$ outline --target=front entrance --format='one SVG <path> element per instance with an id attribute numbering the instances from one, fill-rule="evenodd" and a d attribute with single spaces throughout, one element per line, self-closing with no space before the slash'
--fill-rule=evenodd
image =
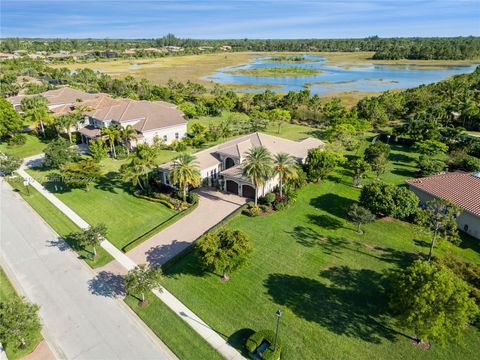
<path id="1" fill-rule="evenodd" d="M 236 165 L 235 164 L 235 163 L 233 159 L 229 157 L 225 159 L 225 169 L 228 169 Z"/>
<path id="2" fill-rule="evenodd" d="M 244 197 L 251 198 L 251 199 L 255 198 L 255 189 L 251 186 L 247 185 L 243 185 L 242 188 L 242 196 Z"/>
<path id="3" fill-rule="evenodd" d="M 226 183 L 226 191 L 234 194 L 238 195 L 239 191 L 239 188 L 237 183 L 231 180 L 227 180 Z"/>

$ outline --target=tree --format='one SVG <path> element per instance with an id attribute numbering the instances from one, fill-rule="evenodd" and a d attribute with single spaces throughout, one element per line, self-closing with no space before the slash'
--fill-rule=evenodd
<path id="1" fill-rule="evenodd" d="M 196 246 L 199 251 L 203 265 L 212 271 L 217 273 L 221 273 L 224 280 L 228 280 L 230 272 L 238 268 L 246 262 L 247 256 L 252 250 L 251 240 L 243 231 L 238 230 L 223 229 L 217 232 L 210 232 L 199 241 Z"/>
<path id="2" fill-rule="evenodd" d="M 119 139 L 119 133 L 120 135 L 118 128 L 117 128 L 113 126 L 109 126 L 111 127 L 106 127 L 102 129 L 102 134 L 107 141 L 108 141 L 110 148 L 111 154 L 116 158 L 115 142 Z"/>
<path id="3" fill-rule="evenodd" d="M 41 325 L 38 314 L 39 306 L 28 302 L 25 298 L 15 296 L 12 298 L 4 302 L 0 302 L 0 343 L 6 347 L 25 348 L 31 341 L 35 339 L 37 334 L 41 330 Z"/>
<path id="4" fill-rule="evenodd" d="M 0 153 L 0 175 L 10 175 L 15 171 L 21 166 L 22 160 L 12 155 Z"/>
<path id="5" fill-rule="evenodd" d="M 383 155 L 385 154 L 380 154 L 380 155 L 371 159 L 370 164 L 372 171 L 376 173 L 376 178 L 379 179 L 380 175 L 384 173 L 386 169 L 388 163 L 388 159 Z"/>
<path id="6" fill-rule="evenodd" d="M 131 140 L 137 139 L 136 138 L 137 132 L 133 127 L 132 125 L 127 125 L 126 127 L 122 127 L 119 131 L 119 135 L 126 149 L 128 155 L 130 154 L 131 144 Z"/>
<path id="7" fill-rule="evenodd" d="M 293 157 L 286 153 L 277 153 L 274 157 L 274 174 L 279 175 L 279 184 L 280 198 L 283 199 L 283 186 L 287 180 L 292 179 L 297 177 L 297 170 L 296 163 Z"/>
<path id="8" fill-rule="evenodd" d="M 360 180 L 366 177 L 367 172 L 371 169 L 370 164 L 364 160 L 362 159 L 358 159 L 354 161 L 353 161 L 351 166 L 353 171 L 353 177 L 352 184 L 355 188 L 360 186 Z"/>
<path id="9" fill-rule="evenodd" d="M 54 168 L 58 168 L 62 165 L 77 160 L 80 156 L 78 150 L 71 148 L 69 142 L 63 138 L 59 138 L 49 143 L 44 151 L 45 155 L 44 159 L 44 163 L 47 167 Z"/>
<path id="10" fill-rule="evenodd" d="M 426 203 L 426 208 L 420 211 L 419 217 L 417 222 L 428 229 L 432 232 L 432 238 L 429 251 L 428 260 L 429 262 L 432 258 L 433 248 L 435 247 L 438 236 L 457 244 L 459 239 L 456 219 L 462 210 L 459 207 L 445 199 L 434 199 Z"/>
<path id="11" fill-rule="evenodd" d="M 433 140 L 429 139 L 431 140 L 426 140 L 418 142 L 415 145 L 416 150 L 421 154 L 428 155 L 428 156 L 441 155 L 447 153 L 448 149 L 448 146 L 441 142 L 436 140 Z"/>
<path id="12" fill-rule="evenodd" d="M 200 185 L 201 179 L 200 172 L 196 166 L 197 162 L 195 157 L 189 154 L 183 154 L 173 160 L 173 165 L 170 171 L 169 175 L 171 183 L 175 186 L 181 191 L 182 195 L 183 201 L 186 201 L 189 186 L 190 187 L 196 187 Z"/>
<path id="13" fill-rule="evenodd" d="M 96 247 L 100 245 L 106 235 L 107 230 L 105 224 L 99 224 L 89 228 L 76 233 L 71 234 L 72 238 L 77 241 L 79 245 L 85 248 L 88 246 L 92 246 L 93 256 L 93 260 L 95 261 L 97 254 Z"/>
<path id="14" fill-rule="evenodd" d="M 268 111 L 268 118 L 272 123 L 277 125 L 277 133 L 280 134 L 281 126 L 282 124 L 286 122 L 290 122 L 291 118 L 291 113 L 287 110 L 275 108 Z"/>
<path id="15" fill-rule="evenodd" d="M 382 156 L 386 159 L 388 159 L 390 152 L 390 146 L 380 141 L 375 141 L 374 143 L 369 145 L 365 151 L 364 156 L 365 161 L 366 161 L 370 164 L 372 164 L 377 158 Z"/>
<path id="16" fill-rule="evenodd" d="M 65 130 L 67 132 L 69 139 L 70 143 L 72 143 L 72 130 L 71 132 L 72 127 L 76 127 L 80 119 L 79 118 L 77 114 L 73 113 L 69 113 L 58 117 L 55 121 L 55 125 L 60 128 Z"/>
<path id="17" fill-rule="evenodd" d="M 136 146 L 136 151 L 129 163 L 123 164 L 120 168 L 120 172 L 125 181 L 131 181 L 134 186 L 139 186 L 144 191 L 148 191 L 150 188 L 150 180 L 149 175 L 152 170 L 158 165 L 157 148 L 156 146 L 151 146 L 147 144 L 140 144 Z"/>
<path id="18" fill-rule="evenodd" d="M 352 222 L 353 223 L 357 225 L 357 231 L 359 234 L 363 234 L 363 232 L 361 228 L 361 225 L 371 223 L 375 221 L 375 215 L 373 214 L 367 209 L 358 205 L 357 203 L 354 203 L 350 208 L 348 215 Z"/>
<path id="19" fill-rule="evenodd" d="M 8 101 L 0 97 L 0 138 L 3 138 L 7 136 L 14 136 L 18 131 L 22 129 L 22 121 L 20 116 L 18 113 Z"/>
<path id="20" fill-rule="evenodd" d="M 423 177 L 439 174 L 441 172 L 445 170 L 446 166 L 445 162 L 443 160 L 436 158 L 431 155 L 425 155 L 421 154 L 417 162 L 417 166 L 419 170 L 420 175 Z"/>
<path id="21" fill-rule="evenodd" d="M 74 187 L 84 187 L 86 192 L 89 190 L 88 185 L 98 179 L 101 175 L 101 169 L 98 163 L 93 159 L 87 159 L 76 162 L 68 163 L 61 166 L 60 170 L 61 174 L 64 179 L 65 183 L 69 186 Z"/>
<path id="22" fill-rule="evenodd" d="M 319 148 L 309 150 L 306 161 L 306 171 L 308 176 L 311 181 L 318 181 L 325 178 L 334 170 L 336 166 L 344 162 L 345 160 L 344 156 L 337 152 L 330 150 L 323 150 Z"/>
<path id="23" fill-rule="evenodd" d="M 97 139 L 95 140 L 91 140 L 89 141 L 88 150 L 95 161 L 99 162 L 104 159 L 108 156 L 108 150 L 101 140 L 102 139 Z"/>
<path id="24" fill-rule="evenodd" d="M 326 134 L 327 138 L 330 142 L 334 143 L 338 142 L 349 151 L 354 150 L 357 146 L 359 142 L 356 138 L 357 130 L 354 125 L 345 123 L 341 123 L 330 126 L 326 129 Z"/>
<path id="25" fill-rule="evenodd" d="M 35 96 L 31 97 L 26 97 L 21 100 L 21 107 L 24 112 L 24 115 L 27 120 L 32 122 L 36 127 L 40 126 L 43 136 L 46 137 L 45 130 L 45 123 L 50 124 L 52 121 L 52 117 L 49 112 L 48 105 L 48 101 L 45 97 L 41 96 Z"/>
<path id="26" fill-rule="evenodd" d="M 389 305 L 397 314 L 402 325 L 407 328 L 414 329 L 418 341 L 436 341 L 443 345 L 449 340 L 458 339 L 463 331 L 479 312 L 479 308 L 475 303 L 474 299 L 469 296 L 469 290 L 467 284 L 450 270 L 448 268 L 424 261 L 418 260 L 407 268 L 397 270 L 390 275 L 391 284 L 392 288 Z"/>
<path id="27" fill-rule="evenodd" d="M 376 215 L 391 216 L 402 219 L 410 216 L 417 211 L 419 199 L 415 194 L 404 187 L 390 185 L 380 182 L 374 182 L 363 187 L 360 194 L 359 202 L 361 206 L 366 208 Z"/>
<path id="28" fill-rule="evenodd" d="M 273 171 L 273 164 L 272 157 L 268 149 L 262 146 L 252 148 L 249 152 L 248 152 L 242 165 L 243 167 L 243 175 L 250 179 L 254 185 L 255 189 L 255 197 L 254 202 L 257 207 L 258 199 L 258 191 L 259 187 L 264 185 L 267 179 L 272 175 Z"/>
<path id="29" fill-rule="evenodd" d="M 141 300 L 140 304 L 143 306 L 146 305 L 145 293 L 161 286 L 162 272 L 160 267 L 151 267 L 144 264 L 142 264 L 137 266 L 133 269 L 128 272 L 125 278 L 124 283 L 127 293 L 132 294 L 141 294 Z"/>

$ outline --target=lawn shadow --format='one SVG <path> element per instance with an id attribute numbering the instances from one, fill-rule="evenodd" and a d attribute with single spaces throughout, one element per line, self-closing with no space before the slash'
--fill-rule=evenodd
<path id="1" fill-rule="evenodd" d="M 404 164 L 408 164 L 413 162 L 416 161 L 415 157 L 401 153 L 391 153 L 389 156 L 388 160 L 392 162 L 396 162 Z M 405 151 L 405 149 L 401 148 L 400 149 L 393 146 L 394 150 L 399 151 Z"/>
<path id="2" fill-rule="evenodd" d="M 458 246 L 463 249 L 471 249 L 478 253 L 480 253 L 480 240 L 476 239 L 470 235 L 462 231 L 459 231 L 459 235 L 461 240 L 461 242 Z"/>
<path id="3" fill-rule="evenodd" d="M 323 210 L 331 214 L 340 218 L 345 218 L 350 207 L 355 201 L 351 199 L 334 194 L 330 193 L 331 194 L 325 194 L 318 197 L 314 198 L 310 201 L 310 205 Z"/>
<path id="4" fill-rule="evenodd" d="M 414 239 L 413 241 L 415 245 L 419 246 L 420 247 L 429 248 L 431 243 L 427 241 L 419 239 Z"/>
<path id="5" fill-rule="evenodd" d="M 316 323 L 339 335 L 357 338 L 372 343 L 381 343 L 384 339 L 395 341 L 395 332 L 384 325 L 387 320 L 387 302 L 382 292 L 382 275 L 371 270 L 353 270 L 347 267 L 335 267 L 324 271 L 319 275 L 328 280 L 332 286 L 327 286 L 319 281 L 309 278 L 284 274 L 271 274 L 264 284 L 272 300 L 279 305 L 287 307 L 297 315 L 307 321 Z"/>
<path id="6" fill-rule="evenodd" d="M 344 222 L 337 218 L 333 216 L 325 214 L 319 215 L 308 214 L 307 216 L 310 222 L 320 227 L 321 227 L 332 230 L 338 229 L 344 226 Z"/>
<path id="7" fill-rule="evenodd" d="M 125 189 L 123 190 L 129 191 L 129 186 L 127 182 L 122 181 L 120 177 L 118 172 L 112 171 L 102 176 L 99 180 L 94 186 L 97 189 L 114 193 L 118 193 L 118 188 Z"/>
<path id="8" fill-rule="evenodd" d="M 241 352 L 244 357 L 248 358 L 249 353 L 245 347 L 246 340 L 252 335 L 256 332 L 252 329 L 248 328 L 244 328 L 235 332 L 227 338 L 227 343 L 234 347 Z"/>
<path id="9" fill-rule="evenodd" d="M 392 170 L 391 173 L 397 175 L 410 178 L 414 178 L 418 177 L 418 173 L 416 170 L 398 169 L 399 168 Z"/>
<path id="10" fill-rule="evenodd" d="M 178 275 L 184 274 L 196 276 L 200 277 L 212 272 L 207 271 L 202 263 L 200 258 L 200 254 L 194 248 L 185 255 L 179 254 L 180 258 L 176 259 L 174 257 L 172 264 L 169 263 L 165 271 L 165 275 L 174 278 Z M 218 274 L 213 274 L 216 276 Z"/>
<path id="11" fill-rule="evenodd" d="M 155 246 L 149 249 L 146 253 L 146 258 L 149 265 L 155 267 L 163 264 L 167 261 L 171 259 L 192 244 L 184 241 L 173 240 L 172 244 L 167 244 Z"/>
<path id="12" fill-rule="evenodd" d="M 106 271 L 102 271 L 97 274 L 97 276 L 88 281 L 89 290 L 92 294 L 100 296 L 113 298 L 116 297 L 125 296 L 126 294 L 124 287 L 124 276 L 115 274 L 111 272 Z"/>

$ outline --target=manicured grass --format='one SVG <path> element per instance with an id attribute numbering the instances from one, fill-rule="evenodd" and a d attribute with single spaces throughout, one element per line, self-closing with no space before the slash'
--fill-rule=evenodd
<path id="1" fill-rule="evenodd" d="M 0 142 L 0 152 L 2 152 L 19 157 L 19 158 L 23 158 L 35 155 L 42 153 L 46 146 L 47 146 L 48 142 L 43 140 L 37 136 L 32 134 L 23 134 L 26 138 L 26 144 L 22 145 L 9 146 L 6 142 Z"/>
<path id="2" fill-rule="evenodd" d="M 28 190 L 23 185 L 22 180 L 19 176 L 18 178 L 9 180 L 9 182 L 29 205 L 54 229 L 56 233 L 62 237 L 66 242 L 75 247 L 69 236 L 72 232 L 77 232 L 81 229 L 77 226 L 35 189 L 31 185 Z M 88 265 L 94 268 L 103 266 L 113 259 L 100 245 L 97 249 L 97 258 L 92 262 L 92 248 L 88 246 L 85 250 L 81 249 L 75 249 L 80 258 L 84 259 Z M 59 241 L 51 245 L 59 246 L 60 250 L 64 248 L 61 241 Z"/>
<path id="3" fill-rule="evenodd" d="M 288 77 L 307 76 L 316 75 L 322 73 L 322 71 L 310 68 L 298 67 L 276 67 L 272 68 L 259 68 L 243 69 L 228 71 L 226 72 L 235 75 L 247 75 L 251 76 L 272 77 Z"/>
<path id="4" fill-rule="evenodd" d="M 186 323 L 172 311 L 159 299 L 151 293 L 147 293 L 146 298 L 149 302 L 147 306 L 142 308 L 138 304 L 138 299 L 131 296 L 126 296 L 125 301 L 130 307 L 172 351 L 181 359 L 197 360 L 209 359 L 213 360 L 218 359 L 223 359 L 218 352 L 214 349 L 203 339 Z"/>
<path id="5" fill-rule="evenodd" d="M 72 208 L 76 213 L 91 225 L 102 223 L 107 225 L 107 239 L 120 249 L 173 216 L 177 213 L 161 204 L 149 202 L 135 197 L 131 194 L 128 184 L 124 183 L 118 176 L 117 168 L 125 161 L 119 161 L 107 159 L 102 162 L 105 172 L 98 182 L 90 186 L 91 190 L 87 192 L 82 189 L 71 189 L 67 187 L 60 180 L 48 182 L 48 175 L 57 172 L 40 168 L 28 169 L 29 174 L 40 182 L 68 206 Z"/>
<path id="6" fill-rule="evenodd" d="M 39 342 L 43 339 L 42 334 L 38 331 L 31 335 L 31 339 L 29 345 L 22 349 L 17 349 L 6 346 L 5 351 L 7 356 L 9 360 L 19 359 L 31 353 L 35 348 Z M 18 296 L 2 268 L 0 268 L 0 302 L 6 301 Z"/>
<path id="7" fill-rule="evenodd" d="M 166 269 L 165 287 L 218 331 L 227 336 L 233 345 L 241 349 L 245 339 L 252 330 L 275 329 L 275 311 L 279 308 L 285 312 L 281 320 L 280 334 L 286 346 L 285 359 L 350 358 L 363 359 L 411 359 L 475 359 L 480 348 L 480 332 L 475 328 L 467 329 L 462 343 L 449 345 L 443 348 L 436 344 L 428 351 L 415 348 L 410 338 L 412 331 L 398 328 L 388 309 L 387 300 L 383 294 L 384 272 L 389 269 L 405 266 L 414 259 L 428 253 L 429 236 L 418 227 L 403 221 L 385 219 L 366 226 L 364 235 L 357 235 L 354 226 L 345 219 L 348 208 L 359 196 L 359 190 L 350 186 L 351 179 L 347 172 L 339 182 L 327 180 L 319 184 L 310 184 L 300 191 L 297 202 L 287 210 L 263 217 L 251 218 L 241 215 L 235 216 L 224 226 L 245 231 L 252 239 L 254 249 L 248 266 L 232 273 L 230 282 L 222 282 L 218 275 L 201 271 L 195 250 Z M 444 241 L 433 251 L 436 256 L 451 255 L 470 262 L 480 262 L 480 247 L 477 241 L 467 237 L 459 248 Z M 391 153 L 398 156 L 391 169 L 409 169 L 413 155 L 399 148 Z M 393 183 L 401 183 L 407 174 L 392 171 L 384 176 Z"/>

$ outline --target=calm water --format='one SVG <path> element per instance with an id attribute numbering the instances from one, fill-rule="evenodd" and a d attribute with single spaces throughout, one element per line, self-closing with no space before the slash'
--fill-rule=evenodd
<path id="1" fill-rule="evenodd" d="M 250 64 L 219 69 L 219 70 L 203 79 L 223 84 L 256 85 L 274 85 L 279 86 L 270 90 L 275 91 L 281 91 L 300 90 L 309 88 L 313 94 L 321 95 L 338 92 L 349 91 L 371 92 L 402 88 L 408 88 L 439 81 L 457 74 L 473 72 L 477 65 L 455 65 L 451 66 L 441 65 L 436 66 L 428 65 L 388 65 L 374 64 L 348 65 L 347 69 L 339 66 L 325 65 L 327 59 L 318 56 L 304 55 L 305 62 L 274 62 L 268 61 L 272 57 L 255 58 Z M 233 70 L 261 68 L 273 68 L 275 67 L 300 67 L 317 69 L 322 71 L 322 73 L 310 76 L 284 77 L 264 77 L 227 73 Z M 263 87 L 253 89 L 239 89 L 236 91 L 253 92 L 264 91 Z"/>

